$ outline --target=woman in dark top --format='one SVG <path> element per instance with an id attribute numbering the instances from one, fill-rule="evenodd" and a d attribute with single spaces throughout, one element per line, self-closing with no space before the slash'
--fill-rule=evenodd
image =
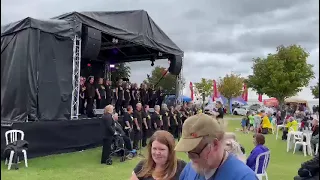
<path id="1" fill-rule="evenodd" d="M 173 106 L 170 106 L 169 117 L 170 124 L 170 128 L 169 129 L 172 135 L 174 135 L 175 138 L 177 138 L 176 134 L 176 130 L 178 125 L 177 118 L 175 112 L 175 110 Z"/>
<path id="2" fill-rule="evenodd" d="M 132 109 L 136 109 L 136 105 L 138 102 L 138 90 L 137 85 L 135 82 L 133 85 L 132 83 L 131 90 L 131 94 L 130 92 L 131 98 L 131 106 L 134 108 Z"/>
<path id="3" fill-rule="evenodd" d="M 164 99 L 164 96 L 162 87 L 160 86 L 157 92 L 156 91 L 157 103 L 156 104 L 161 106 Z"/>
<path id="4" fill-rule="evenodd" d="M 111 87 L 111 82 L 108 80 L 106 80 L 104 85 L 105 87 L 106 96 L 105 103 L 107 105 L 112 104 L 113 95 L 113 91 Z"/>
<path id="5" fill-rule="evenodd" d="M 154 108 L 154 107 L 156 103 L 156 91 L 154 89 L 153 84 L 152 86 L 148 88 L 148 104 L 150 108 Z"/>
<path id="6" fill-rule="evenodd" d="M 124 89 L 123 88 L 124 92 L 124 100 L 122 105 L 124 106 L 122 107 L 126 109 L 130 104 L 131 97 L 130 96 L 130 87 L 129 83 L 125 83 L 123 87 Z"/>
<path id="7" fill-rule="evenodd" d="M 98 97 L 96 100 L 96 109 L 103 109 L 106 105 L 105 101 L 106 97 L 106 93 L 104 84 L 103 83 L 103 78 L 99 78 L 99 80 L 97 86 L 96 86 Z"/>
<path id="8" fill-rule="evenodd" d="M 178 180 L 180 175 L 186 164 L 184 161 L 177 159 L 175 150 L 174 152 L 175 142 L 174 138 L 168 131 L 159 130 L 154 133 L 151 137 L 147 147 L 148 154 L 145 160 L 140 161 L 134 169 L 130 180 L 154 180 L 158 179 L 169 180 Z"/>
<path id="9" fill-rule="evenodd" d="M 84 83 L 85 83 L 85 81 L 83 77 L 81 77 L 80 80 L 80 86 L 79 101 L 79 112 L 80 114 L 84 114 L 85 103 L 85 99 L 86 87 Z"/>
<path id="10" fill-rule="evenodd" d="M 163 130 L 164 130 L 168 131 L 170 126 L 169 111 L 166 104 L 162 104 L 162 105 L 161 109 L 160 114 L 162 118 L 163 124 Z"/>
<path id="11" fill-rule="evenodd" d="M 149 98 L 146 84 L 141 83 L 143 84 L 141 84 L 140 92 L 140 96 L 142 105 L 145 106 L 147 103 L 148 105 Z"/>
<path id="12" fill-rule="evenodd" d="M 115 109 L 117 113 L 120 113 L 122 105 L 124 98 L 124 91 L 122 86 L 122 82 L 120 79 L 119 81 L 115 91 L 116 100 Z"/>

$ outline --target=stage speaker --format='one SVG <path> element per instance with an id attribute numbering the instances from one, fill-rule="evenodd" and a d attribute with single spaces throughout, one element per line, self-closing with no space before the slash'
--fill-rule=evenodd
<path id="1" fill-rule="evenodd" d="M 171 74 L 175 75 L 179 75 L 181 71 L 182 65 L 182 56 L 173 56 L 169 58 L 170 64 L 169 69 L 168 69 Z"/>
<path id="2" fill-rule="evenodd" d="M 92 59 L 92 60 L 97 58 L 99 54 L 101 46 L 101 31 L 95 29 L 90 27 L 84 26 L 83 25 L 82 34 L 82 52 L 81 57 L 87 59 Z"/>

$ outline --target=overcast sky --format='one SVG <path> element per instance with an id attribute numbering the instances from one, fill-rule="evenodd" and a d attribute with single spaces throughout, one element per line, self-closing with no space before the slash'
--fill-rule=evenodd
<path id="1" fill-rule="evenodd" d="M 215 79 L 233 71 L 247 77 L 251 72 L 252 58 L 264 56 L 275 51 L 276 46 L 281 45 L 299 44 L 310 52 L 309 63 L 313 64 L 317 78 L 319 75 L 319 1 L 315 0 L 203 0 L 199 1 L 191 0 L 98 0 L 83 1 L 71 0 L 66 1 L 58 0 L 1 0 L 1 25 L 30 16 L 36 18 L 46 19 L 66 12 L 77 11 L 107 11 L 145 9 L 151 17 L 172 40 L 185 52 L 183 74 L 187 81 L 197 82 L 201 77 Z M 149 62 L 132 63 L 132 74 L 131 81 L 141 82 L 152 69 Z M 308 86 L 298 95 L 302 98 L 313 99 Z M 167 61 L 158 61 L 155 65 L 168 66 Z M 249 92 L 249 99 L 258 98 L 254 92 Z M 313 80 L 310 85 L 314 84 L 317 80 Z"/>

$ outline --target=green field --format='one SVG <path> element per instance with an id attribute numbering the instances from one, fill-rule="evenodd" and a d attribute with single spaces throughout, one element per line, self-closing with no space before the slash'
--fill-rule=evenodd
<path id="1" fill-rule="evenodd" d="M 23 161 L 20 165 L 20 169 L 16 171 L 12 170 L 8 171 L 3 161 L 1 164 L 1 179 L 6 180 L 90 180 L 128 180 L 133 169 L 140 159 L 136 158 L 132 160 L 120 163 L 118 159 L 114 157 L 114 164 L 111 166 L 101 165 L 100 160 L 101 148 L 98 148 L 85 151 L 66 154 L 56 155 L 33 159 L 30 159 L 28 168 L 23 167 Z M 286 143 L 281 140 L 275 140 L 275 135 L 266 135 L 266 144 L 271 151 L 271 161 L 267 170 L 270 180 L 290 180 L 297 174 L 297 170 L 301 163 L 312 158 L 310 157 L 304 157 L 300 151 L 295 154 L 286 152 Z M 241 144 L 245 147 L 247 155 L 248 155 L 253 147 L 252 140 L 252 134 L 244 134 L 240 132 L 237 132 L 238 138 Z M 240 121 L 236 120 L 232 121 L 229 121 L 229 131 L 233 131 L 240 126 Z M 187 161 L 188 160 L 185 154 L 179 153 L 178 156 Z"/>

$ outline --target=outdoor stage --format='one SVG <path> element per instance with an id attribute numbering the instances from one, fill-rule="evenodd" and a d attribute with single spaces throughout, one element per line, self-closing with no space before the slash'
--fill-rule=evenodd
<path id="1" fill-rule="evenodd" d="M 102 137 L 100 124 L 101 118 L 94 118 L 90 119 L 69 120 L 61 121 L 47 121 L 27 122 L 15 123 L 10 127 L 1 127 L 1 153 L 5 147 L 5 131 L 12 129 L 16 129 L 24 131 L 25 135 L 25 140 L 29 141 L 29 148 L 27 152 L 28 158 L 32 158 L 50 155 L 55 154 L 71 152 L 79 151 L 91 148 L 97 147 L 102 144 Z M 1 154 L 1 159 L 3 159 L 3 152 Z"/>

